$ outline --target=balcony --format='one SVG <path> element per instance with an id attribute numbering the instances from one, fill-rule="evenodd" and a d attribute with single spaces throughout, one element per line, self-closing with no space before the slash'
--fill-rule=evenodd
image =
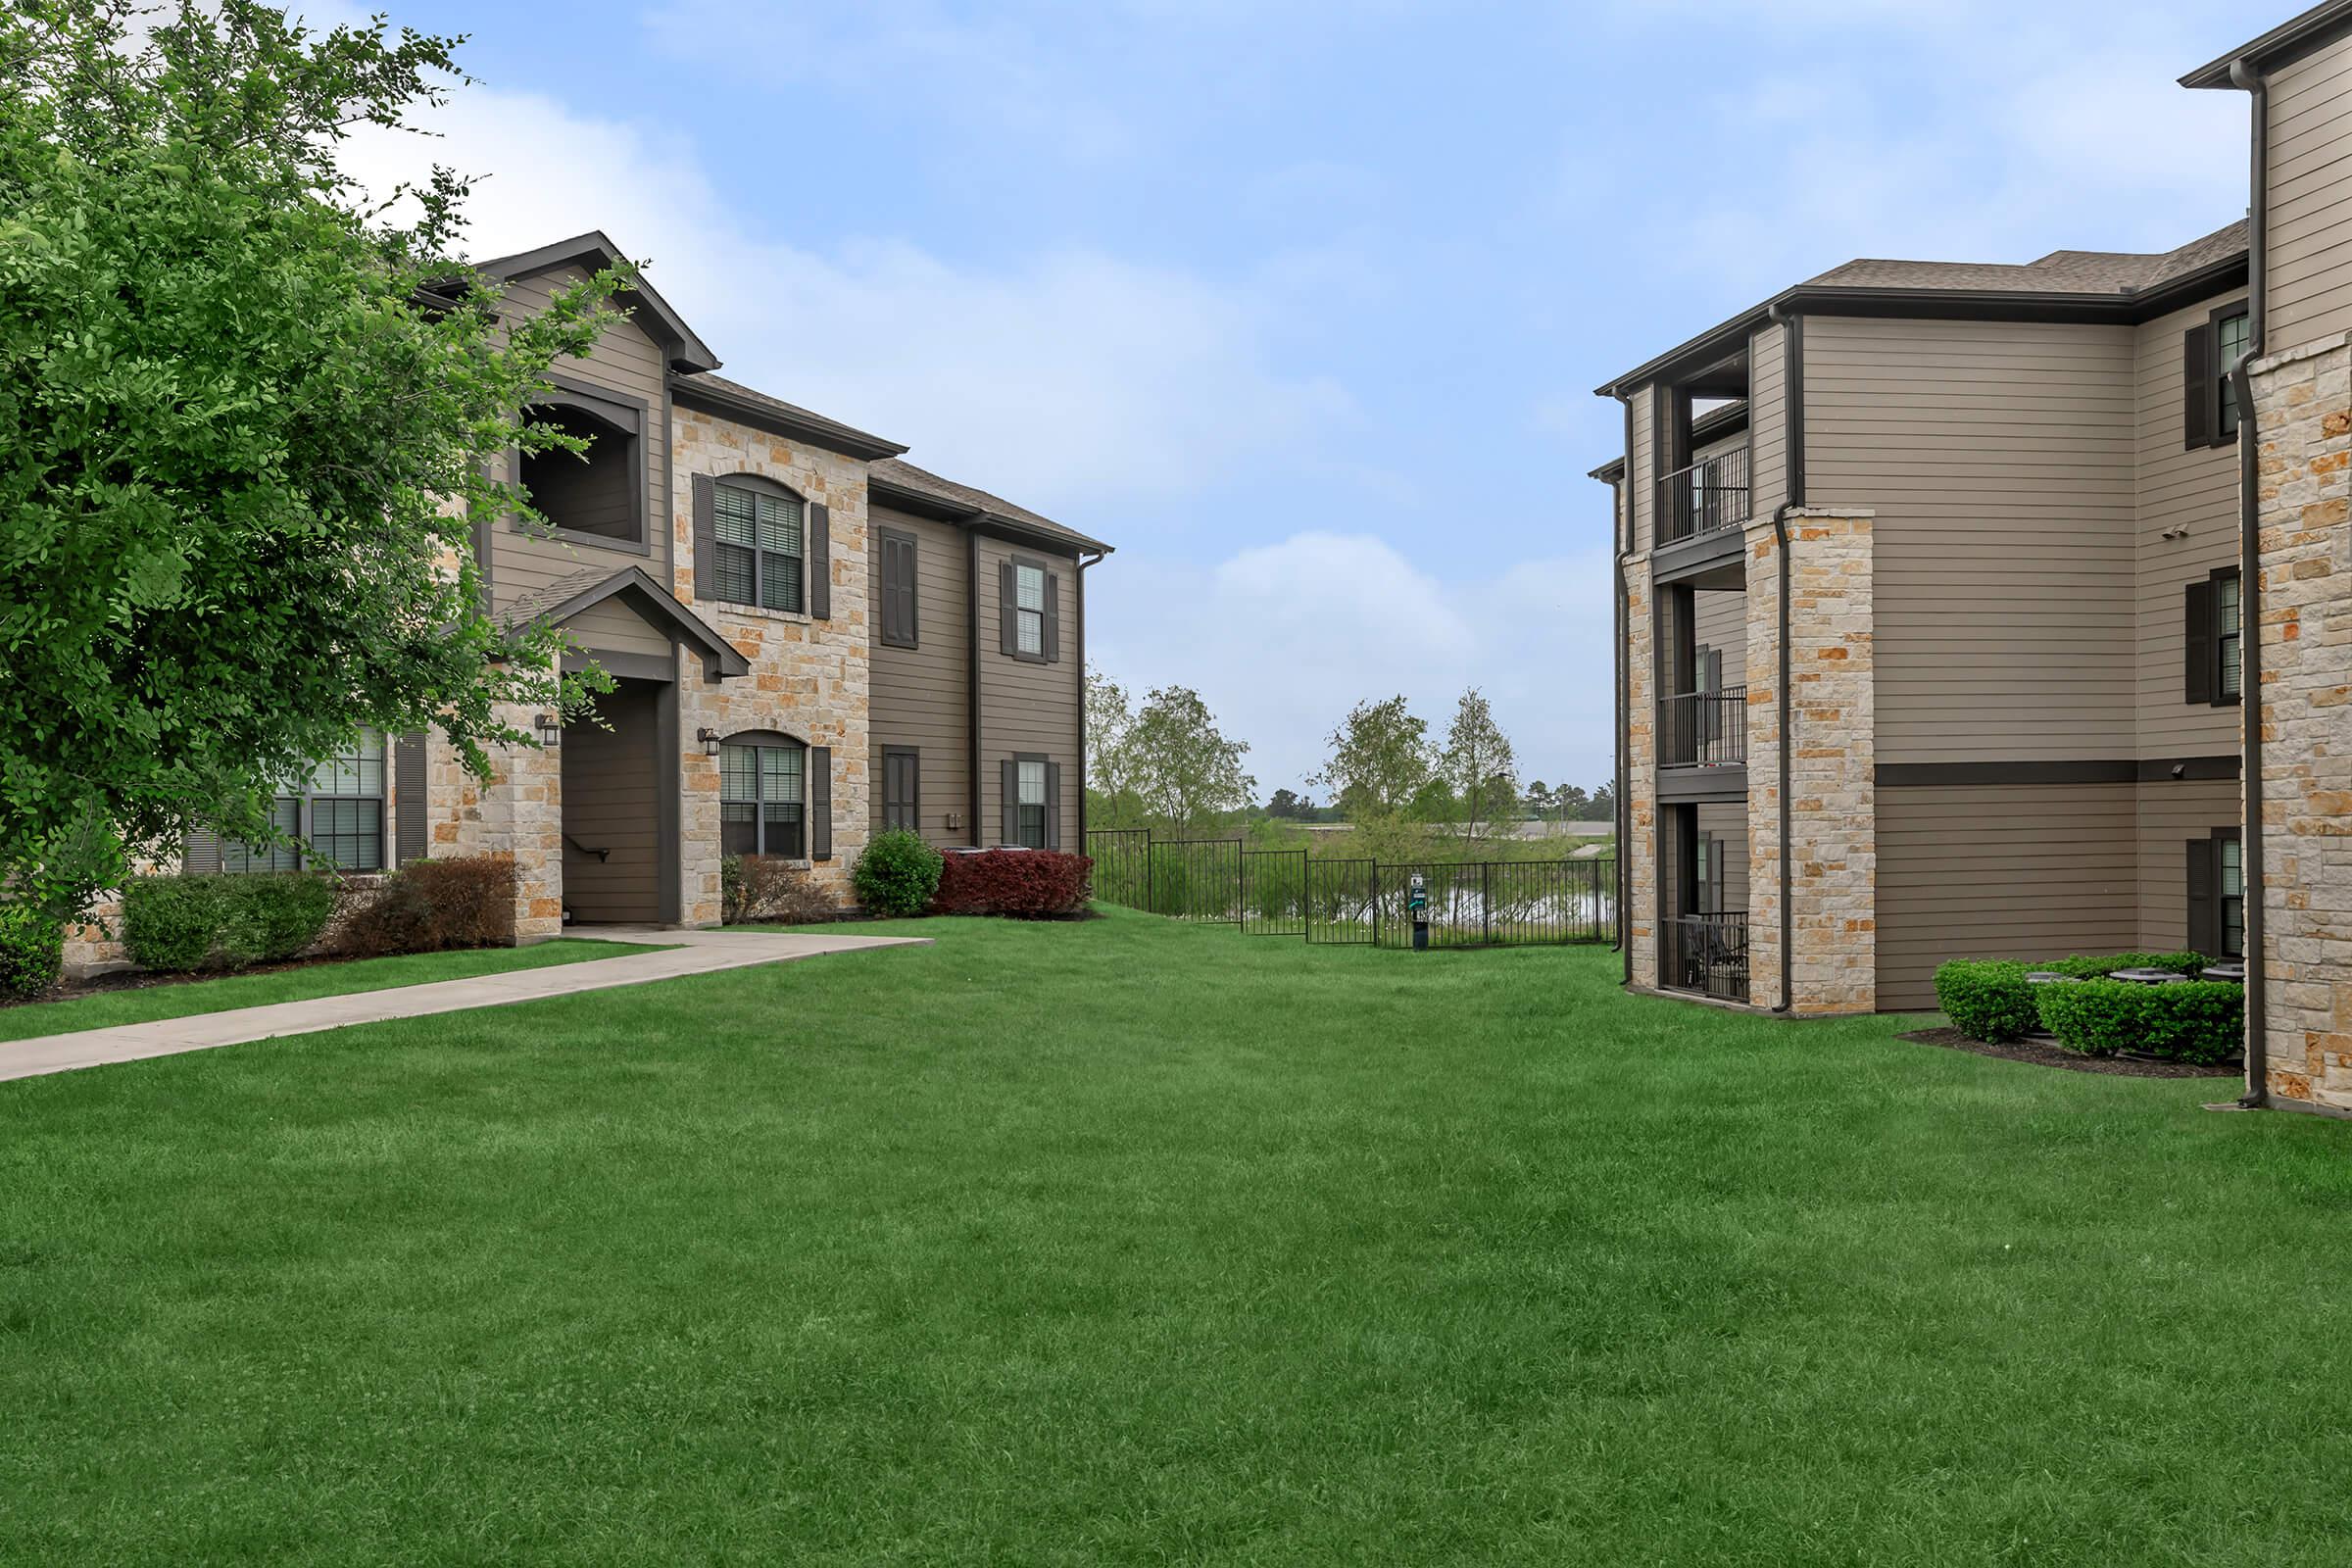
<path id="1" fill-rule="evenodd" d="M 1718 454 L 1662 476 L 1657 482 L 1658 546 L 1663 547 L 1743 525 L 1749 516 L 1750 489 L 1747 448 L 1742 446 Z"/>
<path id="2" fill-rule="evenodd" d="M 1658 764 L 1665 768 L 1744 767 L 1747 751 L 1747 695 L 1744 683 L 1714 690 L 1675 694 L 1660 699 L 1658 706 Z"/>
<path id="3" fill-rule="evenodd" d="M 1661 979 L 1663 988 L 1729 1002 L 1745 1003 L 1750 1001 L 1747 915 L 1745 910 L 1673 916 L 1667 921 L 1666 967 Z"/>

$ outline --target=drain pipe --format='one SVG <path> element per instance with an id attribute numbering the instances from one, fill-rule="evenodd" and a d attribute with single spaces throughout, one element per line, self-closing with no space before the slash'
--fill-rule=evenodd
<path id="1" fill-rule="evenodd" d="M 1627 753 L 1630 737 L 1630 608 L 1624 559 L 1630 550 L 1636 492 L 1634 410 L 1630 395 L 1619 393 L 1625 427 L 1625 468 L 1622 481 L 1622 508 L 1612 508 L 1612 551 L 1616 732 L 1614 805 L 1617 838 L 1614 874 L 1614 921 L 1617 950 L 1622 956 L 1622 983 L 1631 985 L 1633 977 L 1633 953 L 1629 935 L 1627 857 L 1630 843 L 1630 773 Z"/>
<path id="2" fill-rule="evenodd" d="M 1790 514 L 1805 505 L 1802 318 L 1776 303 L 1769 308 L 1770 318 L 1784 326 L 1784 458 L 1787 497 L 1773 516 L 1778 576 L 1778 675 L 1776 697 L 1780 742 L 1778 760 L 1780 998 L 1774 1013 L 1788 1014 L 1793 1006 L 1792 802 L 1793 725 L 1791 629 L 1791 574 L 1788 523 Z"/>
<path id="3" fill-rule="evenodd" d="M 2265 883 L 2261 646 L 2260 446 L 2249 366 L 2264 353 L 2267 335 L 2267 208 L 2269 94 L 2268 81 L 2243 59 L 2231 63 L 2231 84 L 2249 94 L 2252 125 L 2250 170 L 2248 339 L 2244 355 L 2229 371 L 2234 384 L 2239 415 L 2238 447 L 2240 476 L 2241 747 L 2245 819 L 2242 826 L 2241 873 L 2245 890 L 2245 999 L 2247 1089 L 2240 1103 L 2259 1108 L 2269 1103 L 2265 966 Z"/>

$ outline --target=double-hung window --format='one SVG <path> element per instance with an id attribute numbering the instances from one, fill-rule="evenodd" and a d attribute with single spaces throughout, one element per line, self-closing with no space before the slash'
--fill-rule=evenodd
<path id="1" fill-rule="evenodd" d="M 803 612 L 806 544 L 805 508 L 800 499 L 781 493 L 722 482 L 716 486 L 713 502 L 714 544 L 712 553 L 716 578 L 711 597 L 720 601 L 793 612 Z"/>
<path id="2" fill-rule="evenodd" d="M 801 858 L 807 857 L 807 749 L 799 743 L 780 740 L 774 743 L 721 745 L 721 853 Z"/>
<path id="3" fill-rule="evenodd" d="M 1042 850 L 1048 847 L 1047 804 L 1048 796 L 1048 764 L 1043 759 L 1023 759 L 1016 761 L 1017 797 L 1016 823 L 1016 843 L 1028 848 Z"/>
<path id="4" fill-rule="evenodd" d="M 1046 650 L 1045 627 L 1047 599 L 1046 572 L 1042 566 L 1016 564 L 1014 569 L 1016 596 L 1016 648 L 1020 655 L 1043 659 Z"/>
<path id="5" fill-rule="evenodd" d="M 2227 956 L 2243 956 L 2245 912 L 2242 842 L 2237 836 L 2216 840 L 2217 879 L 2222 954 Z"/>
<path id="6" fill-rule="evenodd" d="M 2245 358 L 2251 345 L 2249 307 L 2242 300 L 2216 309 L 2205 322 L 2188 329 L 2184 335 L 2181 384 L 2184 444 L 2188 450 L 2230 446 L 2237 442 L 2243 412 L 2238 406 L 2236 386 L 2230 372 Z"/>
<path id="7" fill-rule="evenodd" d="M 2237 567 L 2224 567 L 2185 585 L 2183 634 L 2185 702 L 2218 707 L 2235 705 L 2243 699 L 2243 585 Z"/>
<path id="8" fill-rule="evenodd" d="M 2190 950 L 2210 957 L 2242 957 L 2245 942 L 2245 880 L 2241 830 L 2235 826 L 2214 828 L 2206 837 L 2187 840 L 2187 944 Z"/>
<path id="9" fill-rule="evenodd" d="M 385 868 L 385 753 L 382 735 L 367 730 L 349 750 L 323 760 L 275 798 L 271 812 L 271 825 L 290 842 L 260 845 L 221 844 L 210 834 L 194 835 L 186 849 L 185 867 L 194 872 L 263 873 L 308 869 L 333 869 L 348 872 L 376 871 Z"/>
<path id="10" fill-rule="evenodd" d="M 2245 355 L 2250 341 L 2250 314 L 2242 306 L 2232 313 L 2219 317 L 2214 322 L 2215 352 L 2214 373 L 2217 378 L 2215 435 L 2218 444 L 2229 444 L 2236 439 L 2240 418 L 2235 381 L 2230 372 Z"/>
<path id="11" fill-rule="evenodd" d="M 2217 696 L 2224 701 L 2233 701 L 2242 697 L 2242 580 L 2236 573 L 2215 579 Z"/>

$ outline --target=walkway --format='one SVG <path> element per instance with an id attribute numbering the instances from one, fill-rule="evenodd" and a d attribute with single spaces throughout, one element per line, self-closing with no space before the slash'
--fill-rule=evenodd
<path id="1" fill-rule="evenodd" d="M 668 950 L 555 966 L 223 1011 L 0 1043 L 0 1081 L 388 1020 L 536 1001 L 547 998 L 834 954 L 930 943 L 928 938 L 669 930 L 618 926 L 595 928 L 593 936 L 625 943 L 666 945 Z"/>

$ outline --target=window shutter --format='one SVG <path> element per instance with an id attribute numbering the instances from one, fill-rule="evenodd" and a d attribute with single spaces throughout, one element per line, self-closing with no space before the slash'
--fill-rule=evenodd
<path id="1" fill-rule="evenodd" d="M 1000 563 L 1000 616 L 1001 652 L 1007 657 L 1017 655 L 1017 579 L 1014 564 L 1009 560 Z"/>
<path id="2" fill-rule="evenodd" d="M 830 619 L 829 509 L 823 505 L 811 504 L 807 510 L 807 556 L 808 578 L 808 603 L 811 618 Z"/>
<path id="3" fill-rule="evenodd" d="M 2218 595 L 2213 581 L 2187 583 L 2184 593 L 2183 619 L 2183 701 L 2188 704 L 2211 704 L 2213 696 Z"/>
<path id="4" fill-rule="evenodd" d="M 1716 706 L 1706 699 L 1714 688 L 1710 673 L 1720 665 L 1708 645 L 1700 645 L 1695 649 L 1693 688 L 1697 693 L 1695 732 L 1697 739 L 1703 743 L 1716 738 Z"/>
<path id="5" fill-rule="evenodd" d="M 1046 848 L 1056 851 L 1061 848 L 1060 825 L 1060 771 L 1058 763 L 1049 761 L 1046 766 Z"/>
<path id="6" fill-rule="evenodd" d="M 710 475 L 697 474 L 692 477 L 694 600 L 705 603 L 714 602 L 716 585 L 714 514 L 715 506 L 715 481 Z"/>
<path id="7" fill-rule="evenodd" d="M 190 875 L 218 873 L 221 867 L 220 841 L 217 833 L 210 829 L 193 829 L 186 835 L 182 871 Z"/>
<path id="8" fill-rule="evenodd" d="M 429 853 L 427 813 L 427 738 L 425 732 L 419 731 L 399 735 L 394 746 L 395 841 L 393 865 L 425 858 Z"/>
<path id="9" fill-rule="evenodd" d="M 808 807 L 810 821 L 810 858 L 821 862 L 832 858 L 831 752 L 829 748 L 810 748 L 808 777 Z"/>
<path id="10" fill-rule="evenodd" d="M 897 535 L 885 535 L 883 541 L 883 634 L 886 640 L 911 647 L 918 643 L 915 593 L 916 544 L 912 539 Z"/>
<path id="11" fill-rule="evenodd" d="M 2190 329 L 2183 337 L 2182 373 L 2183 439 L 2185 448 L 2196 449 L 2213 445 L 2214 436 L 2211 405 L 2214 344 L 2212 328 L 2208 325 Z"/>
<path id="12" fill-rule="evenodd" d="M 1002 808 L 1000 845 L 1010 845 L 1018 842 L 1018 787 L 1017 762 L 1007 758 L 1001 764 Z"/>
<path id="13" fill-rule="evenodd" d="M 1043 620 L 1043 637 L 1044 659 L 1050 662 L 1058 662 L 1058 575 L 1048 571 L 1044 576 L 1045 592 L 1045 605 Z"/>
<path id="14" fill-rule="evenodd" d="M 901 792 L 904 821 L 908 830 L 920 832 L 921 825 L 919 752 L 907 752 L 900 755 L 899 760 L 902 771 Z"/>
<path id="15" fill-rule="evenodd" d="M 2210 838 L 2186 840 L 2186 880 L 2187 945 L 2190 950 L 2206 956 L 2218 956 L 2220 948 L 2220 926 L 2214 844 Z"/>

